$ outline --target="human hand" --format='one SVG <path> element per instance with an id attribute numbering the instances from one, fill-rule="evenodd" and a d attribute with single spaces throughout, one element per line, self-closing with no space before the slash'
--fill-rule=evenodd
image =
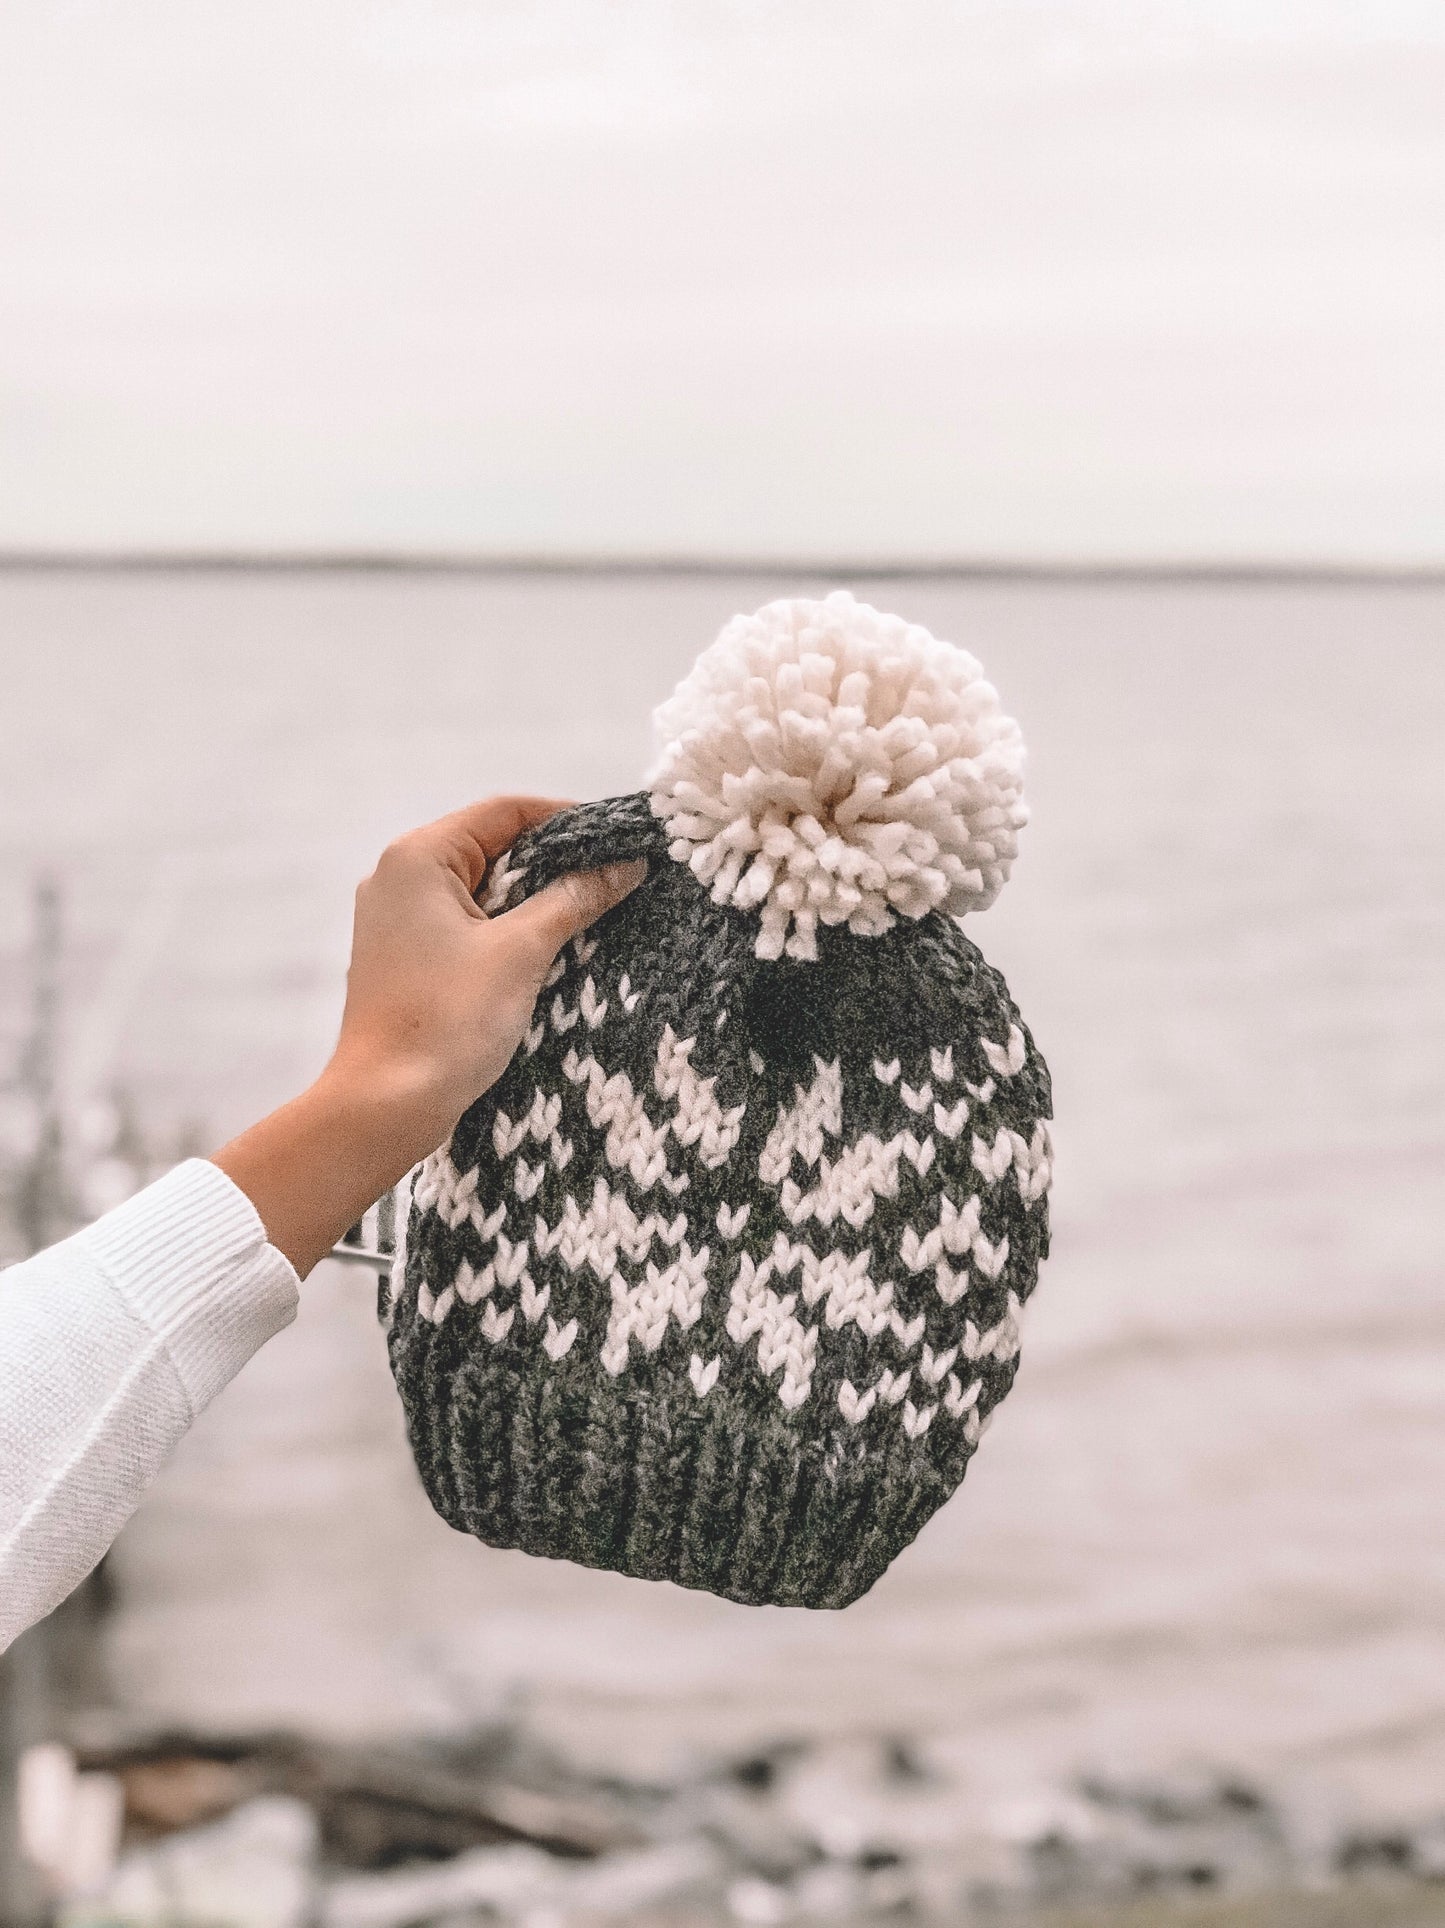
<path id="1" fill-rule="evenodd" d="M 404 1119 L 411 1136 L 402 1171 L 443 1142 L 464 1110 L 500 1076 L 522 1039 L 545 976 L 563 944 L 622 898 L 647 872 L 641 861 L 564 877 L 499 917 L 488 918 L 474 901 L 488 865 L 526 828 L 564 807 L 555 801 L 505 796 L 472 806 L 395 839 L 357 891 L 352 953 L 340 1036 L 327 1078 L 386 1093 L 400 1132 Z"/>
<path id="2" fill-rule="evenodd" d="M 474 901 L 488 865 L 526 828 L 564 806 L 553 800 L 502 796 L 472 806 L 395 839 L 357 890 L 351 961 L 339 1040 L 330 1062 L 312 1088 L 224 1148 L 214 1160 L 253 1199 L 272 1241 L 304 1275 L 376 1198 L 446 1139 L 462 1112 L 501 1075 L 523 1036 L 544 978 L 561 946 L 625 896 L 647 873 L 641 861 L 565 876 L 499 917 L 487 918 Z"/>

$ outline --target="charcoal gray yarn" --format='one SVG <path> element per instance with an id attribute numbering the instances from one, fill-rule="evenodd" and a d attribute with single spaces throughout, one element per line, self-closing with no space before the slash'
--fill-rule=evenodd
<path id="1" fill-rule="evenodd" d="M 646 855 L 648 880 L 560 957 L 511 1066 L 417 1175 L 388 1342 L 416 1462 L 430 1500 L 448 1523 L 489 1543 L 707 1590 L 741 1602 L 843 1608 L 866 1591 L 955 1489 L 1018 1364 L 1018 1316 L 1048 1248 L 1050 1077 L 999 975 L 941 909 L 868 938 L 820 927 L 815 961 L 758 957 L 753 915 L 712 898 L 670 846 L 646 792 L 570 809 L 519 840 L 487 901 L 509 905 L 569 870 Z"/>

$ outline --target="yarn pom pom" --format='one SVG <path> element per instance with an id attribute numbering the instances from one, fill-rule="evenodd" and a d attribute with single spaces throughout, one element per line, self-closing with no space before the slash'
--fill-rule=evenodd
<path id="1" fill-rule="evenodd" d="M 918 919 L 937 908 L 955 915 L 989 906 L 1008 877 L 1024 821 L 1022 736 L 972 655 L 838 591 L 823 600 L 781 600 L 729 623 L 654 718 L 662 750 L 650 780 L 652 809 L 670 831 L 672 857 L 687 864 L 716 900 L 760 912 L 759 957 L 815 960 L 817 925 L 846 925 L 856 936 L 880 935 L 900 917 Z"/>

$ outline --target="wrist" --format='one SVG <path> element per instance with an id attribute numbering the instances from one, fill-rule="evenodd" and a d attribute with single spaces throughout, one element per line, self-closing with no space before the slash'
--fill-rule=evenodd
<path id="1" fill-rule="evenodd" d="M 212 1160 L 253 1200 L 270 1240 L 304 1277 L 382 1193 L 397 1183 L 414 1164 L 445 1139 L 451 1124 L 430 1080 L 394 1066 L 385 1074 L 338 1056 L 307 1090 L 226 1145 Z"/>
<path id="2" fill-rule="evenodd" d="M 465 1105 L 456 1105 L 433 1069 L 422 1061 L 402 1058 L 393 1053 L 374 1053 L 343 1043 L 303 1098 L 356 1163 L 380 1179 L 375 1197 L 400 1180 L 414 1165 L 445 1141 Z"/>

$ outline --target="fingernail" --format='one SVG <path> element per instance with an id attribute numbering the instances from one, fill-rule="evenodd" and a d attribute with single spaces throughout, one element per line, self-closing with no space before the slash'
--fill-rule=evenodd
<path id="1" fill-rule="evenodd" d="M 637 859 L 605 866 L 602 873 L 608 889 L 619 898 L 637 887 L 648 874 L 648 866 L 644 860 Z"/>

